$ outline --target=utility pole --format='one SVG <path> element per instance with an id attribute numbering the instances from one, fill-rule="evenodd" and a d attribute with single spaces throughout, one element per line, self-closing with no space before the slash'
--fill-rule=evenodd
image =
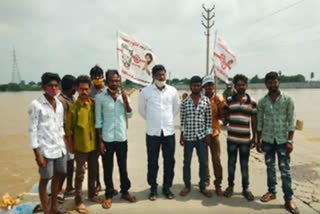
<path id="1" fill-rule="evenodd" d="M 206 32 L 204 32 L 205 35 L 207 39 L 206 52 L 206 75 L 210 74 L 209 73 L 209 48 L 210 34 L 210 30 L 213 26 L 214 25 L 214 21 L 212 20 L 215 15 L 216 14 L 212 11 L 215 9 L 215 5 L 213 5 L 211 9 L 207 9 L 203 3 L 202 7 L 206 14 L 202 13 L 202 16 L 204 20 L 201 21 L 201 24 L 206 28 Z"/>

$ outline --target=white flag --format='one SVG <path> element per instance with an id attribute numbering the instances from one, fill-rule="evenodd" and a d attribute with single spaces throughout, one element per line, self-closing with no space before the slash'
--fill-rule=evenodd
<path id="1" fill-rule="evenodd" d="M 147 85 L 152 83 L 152 68 L 155 64 L 155 58 L 153 52 L 149 46 L 141 42 L 136 40 L 128 35 L 124 34 L 125 33 L 118 32 L 117 45 L 117 52 L 119 69 L 121 75 L 135 83 L 143 85 Z"/>
<path id="2" fill-rule="evenodd" d="M 215 48 L 213 55 L 214 59 L 214 68 L 217 77 L 225 82 L 228 82 L 228 72 L 236 63 L 236 58 L 234 54 L 228 47 L 226 43 L 217 35 L 216 37 L 216 41 Z"/>

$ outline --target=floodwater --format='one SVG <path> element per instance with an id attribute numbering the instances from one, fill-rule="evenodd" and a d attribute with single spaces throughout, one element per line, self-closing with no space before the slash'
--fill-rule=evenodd
<path id="1" fill-rule="evenodd" d="M 18 93 L 4 92 L 0 94 L 0 99 L 2 103 L 0 107 L 0 116 L 1 120 L 0 127 L 0 141 L 1 145 L 0 150 L 0 196 L 7 191 L 12 196 L 17 196 L 19 193 L 28 191 L 35 182 L 39 179 L 36 162 L 35 163 L 33 152 L 29 146 L 27 128 L 27 112 L 28 106 L 31 101 L 39 96 L 42 92 L 20 92 Z M 284 89 L 283 91 L 292 96 L 295 102 L 295 107 L 296 119 L 303 120 L 304 124 L 302 133 L 307 136 L 308 141 L 316 141 L 320 142 L 320 136 L 319 132 L 320 128 L 319 114 L 318 111 L 320 103 L 320 89 Z M 259 89 L 257 90 L 248 90 L 248 92 L 256 101 L 266 93 L 266 90 Z M 295 142 L 298 143 L 309 143 L 307 142 Z"/>

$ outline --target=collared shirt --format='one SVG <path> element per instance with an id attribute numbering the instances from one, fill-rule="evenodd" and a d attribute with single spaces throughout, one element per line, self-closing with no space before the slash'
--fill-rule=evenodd
<path id="1" fill-rule="evenodd" d="M 138 110 L 141 116 L 145 119 L 146 123 L 146 133 L 151 136 L 161 136 L 161 131 L 163 131 L 164 136 L 174 135 L 174 117 L 178 114 L 179 110 L 178 95 L 177 91 L 174 87 L 167 85 L 161 90 L 158 89 L 155 84 L 152 84 L 144 88 L 143 88 L 139 95 L 138 100 Z"/>
<path id="2" fill-rule="evenodd" d="M 96 95 L 100 93 L 105 91 L 104 88 L 106 87 L 102 86 L 104 87 L 100 90 L 102 91 L 97 91 L 97 90 L 93 84 L 92 85 L 90 89 L 90 91 L 88 95 L 90 98 L 94 99 Z"/>
<path id="3" fill-rule="evenodd" d="M 74 104 L 74 99 L 73 95 L 72 98 L 69 97 L 62 92 L 61 92 L 58 97 L 57 97 L 62 104 L 63 105 L 64 113 L 64 122 L 66 121 L 66 117 L 68 112 L 69 107 L 73 102 Z"/>
<path id="4" fill-rule="evenodd" d="M 282 92 L 276 99 L 274 103 L 271 99 L 268 94 L 259 100 L 258 104 L 257 127 L 257 131 L 263 132 L 261 136 L 262 141 L 270 143 L 274 143 L 274 139 L 279 144 L 286 143 L 288 138 L 288 131 L 295 131 L 294 120 L 294 103 L 292 99 L 287 95 Z"/>
<path id="5" fill-rule="evenodd" d="M 212 136 L 216 136 L 220 134 L 219 119 L 223 118 L 222 117 L 222 110 L 224 106 L 224 100 L 221 96 L 217 94 L 212 94 L 214 95 L 210 98 L 209 99 L 211 108 L 211 112 L 212 130 Z"/>
<path id="6" fill-rule="evenodd" d="M 102 128 L 102 138 L 104 142 L 116 142 L 114 141 L 121 142 L 126 141 L 127 138 L 126 133 L 126 119 L 124 114 L 124 110 L 123 101 L 121 93 L 120 92 L 118 96 L 115 100 L 109 95 L 107 91 L 102 92 L 104 93 L 100 93 L 96 96 L 95 105 L 95 128 Z M 127 117 L 130 118 L 132 117 L 132 112 L 127 112 Z M 128 98 L 128 102 L 131 109 L 129 97 Z"/>
<path id="7" fill-rule="evenodd" d="M 30 145 L 31 148 L 34 149 L 38 148 L 41 155 L 47 158 L 51 159 L 55 159 L 60 157 L 66 154 L 65 143 L 63 137 L 64 137 L 63 118 L 63 107 L 60 101 L 55 97 L 56 104 L 56 108 L 55 112 L 49 101 L 42 94 L 40 97 L 32 101 L 29 106 L 28 113 L 28 130 Z"/>
<path id="8" fill-rule="evenodd" d="M 202 139 L 207 135 L 212 133 L 211 122 L 211 111 L 209 99 L 205 96 L 201 95 L 198 101 L 197 107 L 195 106 L 192 99 L 190 95 L 184 99 L 181 104 L 180 109 L 180 128 L 183 133 L 184 140 L 189 141 L 197 140 Z"/>
<path id="9" fill-rule="evenodd" d="M 228 131 L 227 140 L 228 142 L 241 143 L 250 143 L 250 127 L 251 117 L 257 114 L 256 106 L 256 102 L 253 100 L 251 98 L 248 94 L 246 94 L 245 99 L 246 99 L 244 103 L 240 103 L 237 99 L 237 94 L 233 95 L 233 96 L 228 98 L 225 105 L 225 109 L 228 111 L 229 117 L 229 124 L 227 129 Z"/>
<path id="10" fill-rule="evenodd" d="M 68 112 L 65 126 L 66 136 L 72 136 L 72 144 L 74 151 L 85 153 L 91 152 L 96 149 L 95 136 L 94 123 L 93 104 L 89 99 L 88 104 L 84 104 L 81 100 L 77 99 L 70 107 Z"/>

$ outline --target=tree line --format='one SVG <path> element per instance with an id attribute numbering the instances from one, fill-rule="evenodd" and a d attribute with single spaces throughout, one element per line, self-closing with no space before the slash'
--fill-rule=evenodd
<path id="1" fill-rule="evenodd" d="M 41 90 L 41 82 L 37 82 L 31 81 L 27 83 L 23 80 L 19 83 L 12 83 L 4 84 L 0 85 L 0 91 L 36 91 Z M 306 82 L 306 81 L 305 77 L 301 74 L 294 75 L 290 76 L 283 75 L 281 71 L 278 72 L 279 76 L 279 79 L 281 83 L 288 83 L 293 82 L 302 83 Z M 187 78 L 177 79 L 179 78 L 174 78 L 171 80 L 167 80 L 167 84 L 174 85 L 189 85 L 189 79 Z M 260 78 L 258 77 L 260 76 L 256 75 L 249 79 L 249 83 L 264 83 L 264 77 Z M 123 82 L 123 87 L 126 88 L 136 88 L 141 87 L 137 85 L 128 80 L 127 80 Z M 311 80 L 311 82 L 314 77 L 314 73 L 312 71 L 310 75 Z M 218 84 L 224 84 L 222 81 L 218 80 Z M 232 78 L 229 78 L 229 81 L 232 82 Z"/>

